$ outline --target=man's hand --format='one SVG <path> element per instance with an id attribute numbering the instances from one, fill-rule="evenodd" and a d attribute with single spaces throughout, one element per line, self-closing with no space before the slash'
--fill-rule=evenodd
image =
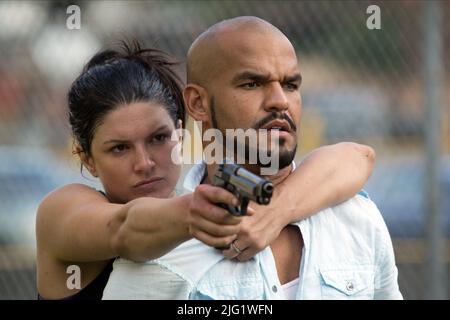
<path id="1" fill-rule="evenodd" d="M 240 230 L 235 241 L 233 241 L 233 245 L 237 250 L 232 247 L 229 249 L 223 251 L 224 256 L 231 259 L 235 258 L 241 261 L 247 261 L 272 243 L 279 235 L 282 229 L 285 227 L 286 223 L 282 218 L 279 211 L 274 210 L 277 207 L 271 205 L 267 206 L 258 205 L 252 202 L 251 205 L 252 208 L 248 207 L 248 215 L 243 217 L 240 226 Z"/>
<path id="2" fill-rule="evenodd" d="M 238 199 L 230 192 L 222 188 L 205 184 L 198 186 L 195 190 L 190 204 L 188 222 L 190 234 L 195 238 L 212 247 L 228 248 L 233 240 L 235 240 L 240 229 L 241 225 L 242 217 L 233 216 L 225 209 L 219 206 L 219 204 L 228 204 L 235 207 L 238 203 Z"/>

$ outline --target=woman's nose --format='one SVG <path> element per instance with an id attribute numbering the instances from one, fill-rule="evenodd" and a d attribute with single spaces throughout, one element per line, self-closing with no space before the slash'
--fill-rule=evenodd
<path id="1" fill-rule="evenodd" d="M 134 169 L 137 172 L 144 172 L 150 170 L 155 164 L 149 152 L 144 148 L 140 149 L 137 149 L 135 158 Z"/>

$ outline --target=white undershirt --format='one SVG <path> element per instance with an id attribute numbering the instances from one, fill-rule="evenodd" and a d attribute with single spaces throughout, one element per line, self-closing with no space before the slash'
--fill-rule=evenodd
<path id="1" fill-rule="evenodd" d="M 298 289 L 299 283 L 299 278 L 297 278 L 293 280 L 283 285 L 282 284 L 282 288 L 286 297 L 286 299 L 291 300 L 295 300 Z"/>
<path id="2" fill-rule="evenodd" d="M 283 285 L 282 284 L 282 288 L 286 297 L 286 299 L 291 300 L 295 300 L 298 289 L 299 283 L 299 277 L 297 277 L 297 278 Z M 292 163 L 292 170 L 293 172 L 296 168 L 296 165 L 294 160 Z"/>

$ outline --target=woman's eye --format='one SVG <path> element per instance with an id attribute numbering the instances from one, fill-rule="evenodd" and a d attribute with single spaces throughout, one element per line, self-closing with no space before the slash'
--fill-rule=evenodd
<path id="1" fill-rule="evenodd" d="M 168 139 L 168 135 L 164 134 L 157 134 L 159 135 L 155 135 L 152 140 L 154 141 L 152 142 L 160 143 L 164 142 Z"/>
<path id="2" fill-rule="evenodd" d="M 125 144 L 122 144 L 114 146 L 111 150 L 113 153 L 121 153 L 126 150 L 127 146 Z"/>

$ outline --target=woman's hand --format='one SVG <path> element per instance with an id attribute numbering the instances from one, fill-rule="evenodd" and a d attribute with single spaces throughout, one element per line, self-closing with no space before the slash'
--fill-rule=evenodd
<path id="1" fill-rule="evenodd" d="M 210 246 L 218 248 L 228 248 L 232 241 L 235 240 L 240 228 L 242 217 L 233 216 L 225 209 L 219 206 L 219 204 L 227 204 L 233 206 L 238 205 L 238 199 L 230 192 L 222 188 L 206 184 L 202 184 L 195 189 L 189 208 L 188 224 L 190 234 L 195 238 Z"/>

